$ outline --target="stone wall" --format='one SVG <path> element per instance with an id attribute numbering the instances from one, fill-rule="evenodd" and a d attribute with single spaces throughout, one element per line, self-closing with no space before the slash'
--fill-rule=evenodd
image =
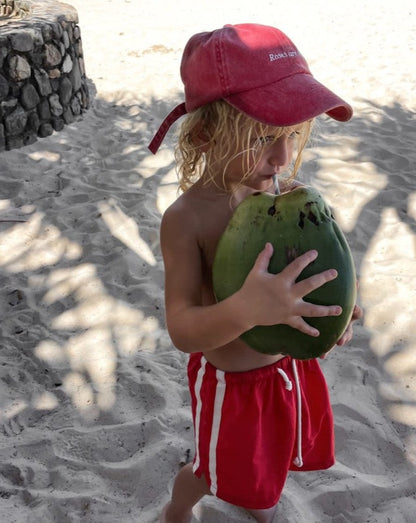
<path id="1" fill-rule="evenodd" d="M 34 142 L 39 137 L 45 137 L 75 121 L 89 107 L 89 96 L 85 72 L 81 38 L 77 12 L 72 6 L 52 0 L 0 0 L 0 151 L 20 147 Z"/>

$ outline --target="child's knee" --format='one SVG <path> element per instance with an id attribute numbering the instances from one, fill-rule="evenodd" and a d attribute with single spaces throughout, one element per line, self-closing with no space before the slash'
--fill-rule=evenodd
<path id="1" fill-rule="evenodd" d="M 273 522 L 277 507 L 277 505 L 275 505 L 275 506 L 268 509 L 248 510 L 246 509 L 256 520 L 259 523 L 273 523 Z"/>

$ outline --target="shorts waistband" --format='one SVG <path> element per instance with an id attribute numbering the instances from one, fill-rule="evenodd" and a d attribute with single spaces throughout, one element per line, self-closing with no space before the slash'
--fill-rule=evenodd
<path id="1" fill-rule="evenodd" d="M 291 369 L 291 363 L 293 359 L 291 356 L 286 356 L 278 361 L 266 366 L 246 371 L 223 371 L 217 368 L 209 362 L 206 359 L 202 353 L 200 354 L 201 364 L 205 363 L 207 373 L 215 375 L 219 372 L 221 373 L 229 384 L 233 383 L 252 382 L 259 380 L 266 379 L 276 374 L 280 369 L 284 370 Z"/>

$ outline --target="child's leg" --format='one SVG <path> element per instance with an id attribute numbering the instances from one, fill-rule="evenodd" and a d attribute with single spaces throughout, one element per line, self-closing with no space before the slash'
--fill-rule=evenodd
<path id="1" fill-rule="evenodd" d="M 176 476 L 172 492 L 171 500 L 164 508 L 161 516 L 160 523 L 190 523 L 192 516 L 192 509 L 204 495 L 209 495 L 211 494 L 204 478 L 199 478 L 195 476 L 192 470 L 192 465 L 191 463 L 184 466 Z M 258 523 L 272 523 L 277 507 L 277 505 L 268 509 L 250 510 L 245 509 L 255 518 Z"/>
<path id="2" fill-rule="evenodd" d="M 195 476 L 192 470 L 191 462 L 183 467 L 176 476 L 173 488 L 171 501 L 166 505 L 162 513 L 160 523 L 189 523 L 192 518 L 192 509 L 199 500 L 205 495 L 209 495 L 210 493 L 208 486 L 204 478 L 199 478 Z"/>
<path id="3" fill-rule="evenodd" d="M 276 514 L 277 505 L 275 505 L 275 506 L 268 509 L 250 510 L 245 509 L 255 518 L 258 523 L 273 523 L 275 512 Z"/>

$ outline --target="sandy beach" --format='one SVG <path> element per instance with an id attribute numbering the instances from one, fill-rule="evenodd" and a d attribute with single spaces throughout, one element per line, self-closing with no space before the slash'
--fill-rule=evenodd
<path id="1" fill-rule="evenodd" d="M 246 6 L 241 2 L 198 1 L 69 0 L 78 12 L 92 103 L 83 117 L 63 130 L 26 147 L 0 153 L 0 521 L 6 523 L 155 523 L 169 496 L 175 472 L 193 456 L 193 433 L 186 379 L 186 356 L 172 346 L 163 319 L 163 267 L 159 243 L 159 224 L 164 210 L 177 196 L 171 132 L 156 157 L 146 147 L 162 119 L 182 99 L 179 66 L 183 46 L 192 34 L 231 23 L 255 22 L 278 26 L 288 34 L 306 57 L 315 76 L 351 103 L 356 115 L 346 124 L 320 117 L 299 178 L 316 186 L 330 203 L 352 249 L 360 282 L 359 300 L 366 318 L 356 325 L 353 342 L 334 351 L 321 364 L 329 385 L 335 418 L 337 463 L 325 472 L 291 473 L 279 504 L 276 523 L 413 523 L 416 512 L 416 82 L 415 78 L 416 10 L 412 1 L 341 1 L 257 2 Z M 204 499 L 195 509 L 195 523 L 235 523 L 255 521 L 243 512 L 217 499 Z"/>

